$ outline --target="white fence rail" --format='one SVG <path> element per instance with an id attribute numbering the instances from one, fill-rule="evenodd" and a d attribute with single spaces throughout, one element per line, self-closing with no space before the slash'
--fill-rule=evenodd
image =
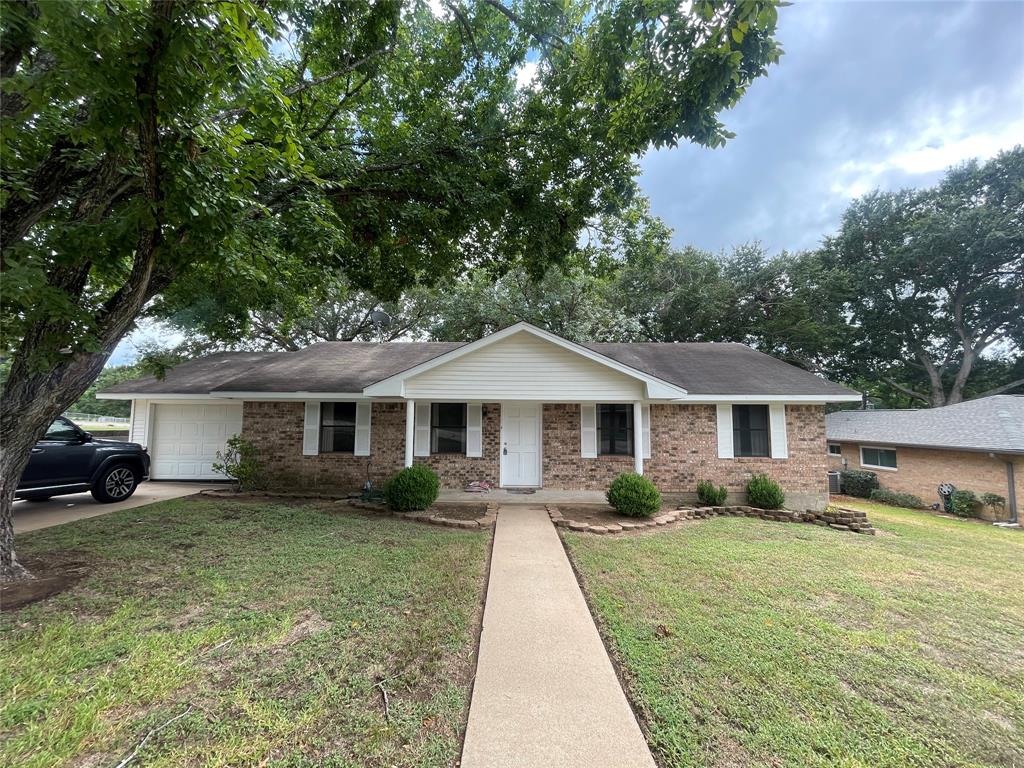
<path id="1" fill-rule="evenodd" d="M 120 417 L 74 412 L 67 412 L 63 415 L 73 421 L 80 421 L 96 423 L 129 424 L 129 417 Z"/>

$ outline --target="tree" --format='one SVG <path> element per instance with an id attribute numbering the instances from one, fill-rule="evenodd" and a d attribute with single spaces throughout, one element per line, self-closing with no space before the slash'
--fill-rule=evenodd
<path id="1" fill-rule="evenodd" d="M 0 579 L 26 575 L 14 555 L 11 513 L 14 490 L 34 441 L 93 381 L 116 344 L 155 297 L 170 299 L 233 283 L 238 275 L 265 286 L 293 273 L 343 274 L 353 285 L 392 299 L 413 282 L 437 282 L 469 264 L 519 262 L 536 275 L 575 249 L 579 232 L 594 216 L 623 205 L 639 152 L 687 139 L 715 146 L 730 136 L 716 117 L 777 59 L 775 2 L 696 2 L 687 10 L 668 0 L 610 5 L 579 0 L 558 4 L 532 0 L 511 7 L 498 0 L 445 0 L 438 16 L 423 2 L 356 0 L 316 4 L 292 0 L 236 0 L 230 3 L 108 0 L 64 4 L 19 0 L 5 4 L 0 33 L 0 86 L 3 116 L 0 264 L 4 278 L 2 346 L 13 362 L 0 402 Z M 528 55 L 538 63 L 537 87 L 516 88 L 516 75 Z M 247 296 L 237 292 L 232 305 L 245 315 Z"/>
<path id="2" fill-rule="evenodd" d="M 104 367 L 94 382 L 87 388 L 83 394 L 68 410 L 81 413 L 121 417 L 129 417 L 131 408 L 130 402 L 122 400 L 101 400 L 96 397 L 96 393 L 118 383 L 136 378 L 144 374 L 143 369 L 138 365 L 120 365 Z"/>
<path id="3" fill-rule="evenodd" d="M 833 289 L 845 292 L 842 301 L 852 327 L 851 359 L 868 379 L 876 379 L 914 401 L 934 407 L 962 402 L 982 355 L 993 349 L 1017 357 L 1024 346 L 1024 177 L 1024 148 L 1018 147 L 983 164 L 973 161 L 950 170 L 938 185 L 930 189 L 872 193 L 852 204 L 844 215 L 839 233 L 826 241 L 821 256 L 830 270 Z M 1024 385 L 1021 377 L 979 394 L 993 394 Z"/>

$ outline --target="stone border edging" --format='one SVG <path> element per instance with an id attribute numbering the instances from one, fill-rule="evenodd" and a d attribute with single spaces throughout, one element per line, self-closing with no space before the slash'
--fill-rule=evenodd
<path id="1" fill-rule="evenodd" d="M 718 516 L 754 517 L 770 521 L 807 523 L 868 535 L 875 535 L 877 531 L 869 522 L 865 512 L 831 505 L 821 512 L 812 511 L 798 512 L 784 509 L 767 510 L 741 505 L 710 507 L 682 507 L 674 511 L 664 512 L 649 519 L 639 519 L 610 524 L 598 525 L 566 519 L 556 505 L 545 505 L 554 526 L 576 531 L 598 534 L 618 533 L 657 527 L 684 520 L 705 519 Z"/>
<path id="2" fill-rule="evenodd" d="M 384 504 L 364 501 L 337 494 L 310 492 L 291 492 L 253 491 L 254 495 L 276 498 L 311 499 L 346 503 L 352 508 L 381 513 L 417 522 L 424 522 L 453 528 L 470 529 L 489 528 L 494 526 L 497 517 L 498 503 L 491 501 L 485 502 L 486 507 L 485 514 L 478 520 L 467 520 L 447 518 L 440 514 L 432 513 L 428 510 L 404 513 L 392 511 Z M 217 498 L 231 498 L 240 494 L 230 489 L 206 489 L 199 492 L 199 495 Z"/>
<path id="3" fill-rule="evenodd" d="M 429 509 L 424 511 L 400 512 L 390 510 L 386 505 L 354 499 L 348 501 L 349 506 L 358 509 L 373 511 L 416 522 L 426 523 L 454 528 L 474 530 L 493 527 L 496 522 L 498 507 L 497 502 L 486 502 L 485 514 L 479 520 L 469 520 L 448 518 L 438 513 L 431 513 Z"/>

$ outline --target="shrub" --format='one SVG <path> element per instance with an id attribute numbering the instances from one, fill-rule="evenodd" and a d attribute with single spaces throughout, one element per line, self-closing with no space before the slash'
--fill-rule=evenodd
<path id="1" fill-rule="evenodd" d="M 972 490 L 954 490 L 951 496 L 951 503 L 954 514 L 960 517 L 973 517 L 978 515 L 979 500 Z"/>
<path id="2" fill-rule="evenodd" d="M 437 498 L 440 485 L 438 477 L 429 467 L 421 464 L 416 464 L 400 471 L 387 483 L 384 489 L 385 500 L 389 507 L 397 511 L 425 510 L 432 505 Z"/>
<path id="3" fill-rule="evenodd" d="M 764 509 L 779 509 L 784 505 L 785 497 L 780 485 L 765 474 L 755 474 L 747 484 L 747 494 L 749 504 L 754 507 Z"/>
<path id="4" fill-rule="evenodd" d="M 922 500 L 915 495 L 907 493 L 902 493 L 880 488 L 877 488 L 871 491 L 869 498 L 873 501 L 900 507 L 904 507 L 914 509 L 922 509 L 926 506 Z"/>
<path id="5" fill-rule="evenodd" d="M 622 473 L 617 476 L 610 485 L 606 495 L 608 502 L 618 513 L 626 516 L 648 518 L 657 512 L 661 506 L 661 496 L 655 485 L 646 477 L 632 473 Z"/>
<path id="6" fill-rule="evenodd" d="M 212 464 L 213 470 L 235 481 L 236 490 L 242 491 L 256 489 L 262 484 L 263 476 L 263 465 L 259 462 L 257 448 L 247 439 L 237 434 L 231 437 L 226 441 L 225 450 L 216 452 L 215 460 Z"/>
<path id="7" fill-rule="evenodd" d="M 720 486 L 716 487 L 711 481 L 703 480 L 697 483 L 697 493 L 699 501 L 706 506 L 719 506 L 723 505 L 727 497 L 727 490 L 725 486 Z"/>
<path id="8" fill-rule="evenodd" d="M 876 473 L 864 470 L 843 470 L 840 474 L 842 490 L 848 495 L 865 498 L 869 498 L 872 491 L 879 488 L 878 478 Z"/>
<path id="9" fill-rule="evenodd" d="M 1001 511 L 1005 510 L 1006 498 L 996 493 L 985 493 L 981 495 L 980 500 L 982 504 L 994 510 Z"/>

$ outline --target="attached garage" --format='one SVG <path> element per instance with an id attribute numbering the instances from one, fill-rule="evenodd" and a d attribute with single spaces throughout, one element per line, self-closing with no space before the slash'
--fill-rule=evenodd
<path id="1" fill-rule="evenodd" d="M 240 403 L 209 404 L 183 403 L 177 404 L 151 404 L 149 450 L 151 457 L 151 475 L 152 479 L 175 480 L 225 480 L 224 476 L 213 471 L 217 452 L 224 449 L 228 438 L 242 431 L 242 407 Z"/>

